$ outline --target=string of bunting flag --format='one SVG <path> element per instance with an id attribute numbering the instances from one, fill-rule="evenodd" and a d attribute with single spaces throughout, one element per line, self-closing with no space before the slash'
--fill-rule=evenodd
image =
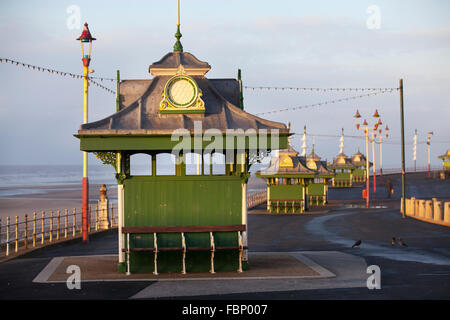
<path id="1" fill-rule="evenodd" d="M 336 92 L 343 91 L 341 92 L 350 91 L 356 91 L 354 92 L 363 91 L 382 91 L 399 90 L 399 88 L 334 88 L 304 87 L 273 87 L 261 86 L 257 87 L 253 86 L 244 86 L 244 89 L 259 90 L 266 90 L 283 91 L 287 90 L 294 91 L 304 91 L 321 92 L 338 91 Z"/>
<path id="2" fill-rule="evenodd" d="M 313 104 L 289 108 L 287 108 L 261 113 L 257 113 L 257 115 L 276 113 L 281 112 L 329 104 L 365 97 L 382 93 L 391 92 L 395 90 L 399 90 L 399 88 L 331 88 L 297 87 L 287 87 L 265 86 L 255 87 L 257 86 L 244 86 L 245 89 L 258 90 L 272 90 L 279 91 L 289 90 L 318 92 L 341 91 L 343 92 L 348 91 L 371 91 L 370 93 L 362 95 L 351 97 L 332 100 Z M 0 63 L 9 63 L 16 66 L 21 66 L 25 68 L 58 75 L 65 77 L 68 76 L 74 79 L 84 79 L 83 75 L 58 70 L 30 64 L 6 58 L 0 58 Z M 110 93 L 115 94 L 115 91 L 110 89 L 95 81 L 92 79 L 100 80 L 101 82 L 106 81 L 114 82 L 117 79 L 97 76 L 89 76 L 88 81 L 98 87 Z"/>
<path id="3" fill-rule="evenodd" d="M 398 89 L 396 88 L 387 88 L 386 90 L 376 91 L 378 92 L 373 92 L 361 95 L 354 96 L 343 98 L 325 101 L 317 103 L 304 105 L 295 107 L 286 108 L 270 111 L 258 113 L 255 114 L 257 115 L 272 114 L 276 113 L 296 110 L 320 106 L 328 104 L 332 104 L 356 99 L 361 98 L 372 96 L 385 93 L 390 93 Z"/>
<path id="4" fill-rule="evenodd" d="M 42 72 L 46 72 L 64 77 L 68 76 L 74 79 L 83 79 L 84 77 L 83 75 L 62 71 L 35 65 L 33 65 L 10 59 L 4 58 L 0 58 L 0 63 L 9 63 L 16 66 L 21 66 L 28 69 Z M 112 78 L 100 77 L 95 77 L 89 76 L 88 79 L 89 83 L 94 85 L 110 93 L 115 94 L 115 91 L 108 88 L 93 80 L 96 79 L 102 81 L 109 81 L 113 82 L 117 79 Z"/>

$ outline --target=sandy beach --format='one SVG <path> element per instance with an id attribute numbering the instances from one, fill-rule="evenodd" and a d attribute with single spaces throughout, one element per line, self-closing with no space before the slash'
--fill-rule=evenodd
<path id="1" fill-rule="evenodd" d="M 1 196 L 0 197 L 0 218 L 4 221 L 8 215 L 10 217 L 19 216 L 21 219 L 25 214 L 32 215 L 34 211 L 39 212 L 44 211 L 69 209 L 71 211 L 75 207 L 78 211 L 81 207 L 82 196 L 81 185 L 68 185 L 37 186 L 23 187 L 0 187 Z M 91 184 L 89 192 L 91 206 L 96 204 L 100 194 L 100 184 Z M 108 186 L 107 194 L 108 198 L 112 203 L 116 203 L 117 199 L 117 187 L 113 185 Z"/>

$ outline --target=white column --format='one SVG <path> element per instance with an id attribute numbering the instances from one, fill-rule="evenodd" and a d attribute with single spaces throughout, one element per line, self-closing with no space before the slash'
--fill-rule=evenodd
<path id="1" fill-rule="evenodd" d="M 118 193 L 118 249 L 119 263 L 125 263 L 125 253 L 121 251 L 124 246 L 124 237 L 122 232 L 122 228 L 124 223 L 124 188 L 123 184 L 118 184 L 118 189 L 117 187 Z M 116 155 L 116 163 L 117 173 L 121 174 L 122 170 L 122 155 L 119 151 Z"/>
<path id="2" fill-rule="evenodd" d="M 307 147 L 306 142 L 306 126 L 304 126 L 304 133 L 302 139 L 302 156 L 305 157 L 306 157 L 306 151 Z"/>
<path id="3" fill-rule="evenodd" d="M 246 230 L 242 234 L 243 242 L 243 246 L 248 246 L 248 239 L 247 234 L 248 232 L 247 227 L 248 229 L 247 222 L 247 184 L 243 182 L 242 187 L 242 224 L 246 226 Z M 247 262 L 248 258 L 248 251 L 246 248 L 243 252 L 242 260 Z"/>
<path id="4" fill-rule="evenodd" d="M 119 259 L 119 263 L 121 263 L 125 262 L 125 255 L 123 251 L 122 253 L 122 248 L 124 248 L 124 239 L 122 231 L 123 224 L 124 218 L 124 189 L 123 184 L 119 184 L 118 187 L 118 241 Z"/>

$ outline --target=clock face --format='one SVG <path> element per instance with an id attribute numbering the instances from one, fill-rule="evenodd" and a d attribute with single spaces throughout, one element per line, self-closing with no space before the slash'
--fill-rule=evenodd
<path id="1" fill-rule="evenodd" d="M 176 76 L 167 83 L 165 91 L 168 99 L 173 106 L 180 108 L 185 108 L 189 107 L 194 104 L 197 98 L 198 90 L 196 83 L 189 77 L 185 76 Z"/>

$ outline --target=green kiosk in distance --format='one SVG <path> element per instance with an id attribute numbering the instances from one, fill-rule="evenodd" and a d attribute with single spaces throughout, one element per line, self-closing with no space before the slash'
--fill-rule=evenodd
<path id="1" fill-rule="evenodd" d="M 339 153 L 333 160 L 333 162 L 328 164 L 328 168 L 333 171 L 335 175 L 332 181 L 332 187 L 352 187 L 353 183 L 353 171 L 355 170 L 355 166 L 352 163 L 351 159 L 350 159 L 343 153 Z"/>
<path id="2" fill-rule="evenodd" d="M 441 175 L 441 178 L 444 179 L 450 178 L 450 149 L 448 149 L 446 153 L 438 157 L 438 158 L 442 159 L 443 163 L 443 170 L 440 175 Z"/>
<path id="3" fill-rule="evenodd" d="M 322 161 L 320 157 L 314 152 L 314 146 L 312 152 L 306 158 L 306 164 L 307 168 L 316 172 L 316 175 L 312 183 L 308 184 L 308 189 L 309 205 L 324 205 L 328 203 L 328 187 L 329 181 L 334 178 L 334 172 L 328 169 L 326 161 Z"/>
<path id="4" fill-rule="evenodd" d="M 118 184 L 118 203 L 119 221 L 118 234 L 119 272 L 134 273 L 144 273 L 177 272 L 181 273 L 229 270 L 243 271 L 248 267 L 247 252 L 247 218 L 246 195 L 250 154 L 261 149 L 266 150 L 286 148 L 289 131 L 285 124 L 266 120 L 243 111 L 241 79 L 209 79 L 204 76 L 211 69 L 210 65 L 183 51 L 179 38 L 181 34 L 177 32 L 177 42 L 173 50 L 148 68 L 153 78 L 142 80 L 125 80 L 120 82 L 120 104 L 117 112 L 101 120 L 82 125 L 76 136 L 80 139 L 80 150 L 109 155 L 114 159 Z M 133 156 L 140 153 L 147 157 L 149 173 L 145 175 L 131 175 L 130 168 Z M 171 173 L 158 172 L 161 165 L 174 166 Z M 188 156 L 195 160 L 192 171 L 186 163 Z M 219 164 L 213 162 L 220 158 Z"/>
<path id="5" fill-rule="evenodd" d="M 358 152 L 353 155 L 351 161 L 354 167 L 353 174 L 353 183 L 356 183 L 365 182 L 366 180 L 367 175 L 366 170 L 366 160 L 367 162 L 365 155 L 363 154 L 358 150 Z M 371 161 L 369 162 L 369 169 L 372 165 Z"/>
<path id="6" fill-rule="evenodd" d="M 327 203 L 328 185 L 328 181 L 334 176 L 333 172 L 327 169 L 326 162 L 321 161 L 320 157 L 315 154 L 314 149 L 308 157 L 299 156 L 297 151 L 289 144 L 288 148 L 278 152 L 277 156 L 271 158 L 270 164 L 268 168 L 255 172 L 257 177 L 265 179 L 267 184 L 267 211 L 273 213 L 301 213 L 306 211 L 309 205 L 318 205 Z"/>
<path id="7" fill-rule="evenodd" d="M 265 179 L 267 184 L 267 211 L 271 213 L 301 213 L 307 210 L 308 205 L 307 201 L 307 188 L 309 184 L 313 182 L 315 175 L 315 171 L 308 169 L 305 163 L 298 156 L 298 152 L 289 145 L 287 149 L 280 150 L 276 156 L 271 158 L 270 164 L 268 168 L 256 172 L 256 177 Z"/>

